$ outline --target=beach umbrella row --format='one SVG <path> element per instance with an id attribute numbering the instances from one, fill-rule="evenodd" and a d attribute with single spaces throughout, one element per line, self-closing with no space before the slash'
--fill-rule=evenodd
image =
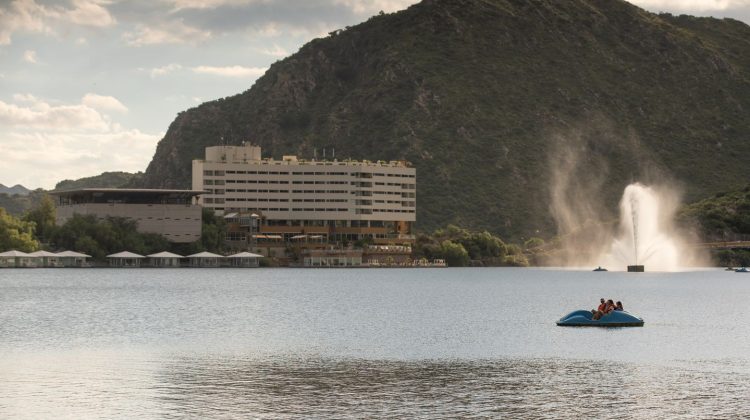
<path id="1" fill-rule="evenodd" d="M 147 258 L 151 259 L 151 265 L 157 267 L 180 267 L 180 259 L 190 259 L 190 266 L 199 267 L 216 267 L 220 266 L 220 260 L 225 258 L 230 260 L 232 266 L 243 267 L 250 267 L 258 265 L 257 259 L 263 257 L 262 255 L 246 252 L 241 252 L 233 255 L 225 256 L 209 252 L 201 252 L 185 256 L 165 251 L 144 256 L 127 251 L 124 251 L 106 256 L 108 257 L 111 266 L 120 267 L 140 267 L 142 259 Z"/>
<path id="2" fill-rule="evenodd" d="M 29 253 L 16 250 L 12 250 L 0 253 L 0 266 L 11 267 L 36 267 L 41 265 L 45 267 L 56 266 L 75 266 L 82 267 L 87 265 L 85 259 L 92 257 L 89 255 L 72 251 L 65 251 L 57 253 L 42 250 Z"/>
<path id="3" fill-rule="evenodd" d="M 46 251 L 37 251 L 30 253 L 26 253 L 21 251 L 13 250 L 0 253 L 0 258 L 15 258 L 13 257 L 28 258 L 51 257 L 58 258 L 62 257 L 85 258 L 91 258 L 91 256 L 89 255 L 72 251 L 65 251 L 57 253 L 54 253 Z"/>
<path id="4" fill-rule="evenodd" d="M 208 252 L 201 252 L 185 256 L 165 251 L 144 256 L 130 251 L 123 251 L 118 253 L 107 255 L 111 266 L 126 267 L 140 267 L 140 261 L 146 258 L 150 258 L 152 266 L 167 267 L 180 267 L 180 259 L 190 259 L 191 266 L 219 266 L 220 259 L 228 259 L 232 261 L 231 266 L 256 266 L 258 257 L 262 259 L 262 255 L 246 252 L 242 252 L 226 256 Z M 73 251 L 66 251 L 55 253 L 43 250 L 27 253 L 15 249 L 0 253 L 0 266 L 13 267 L 64 266 L 88 266 L 85 260 L 92 257 L 86 254 Z"/>
<path id="5" fill-rule="evenodd" d="M 261 258 L 264 256 L 248 252 L 241 252 L 233 255 L 225 256 L 209 252 L 202 252 L 184 256 L 165 251 L 160 253 L 150 254 L 145 256 L 127 251 L 123 251 L 119 253 L 107 255 L 107 258 L 133 258 L 137 259 L 148 258 Z"/>

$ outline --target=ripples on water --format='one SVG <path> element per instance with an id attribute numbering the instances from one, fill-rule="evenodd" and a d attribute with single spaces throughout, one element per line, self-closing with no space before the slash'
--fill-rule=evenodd
<path id="1" fill-rule="evenodd" d="M 750 410 L 749 310 L 743 301 L 750 289 L 742 278 L 721 273 L 637 276 L 528 270 L 348 271 L 312 270 L 224 271 L 219 279 L 202 271 L 133 271 L 99 270 L 51 272 L 29 270 L 3 279 L 10 271 L 0 272 L 0 418 L 399 418 L 740 418 Z M 609 330 L 556 328 L 553 321 L 585 298 L 595 302 L 600 296 L 620 296 L 648 320 L 645 328 Z"/>
<path id="2" fill-rule="evenodd" d="M 35 368 L 26 369 L 24 378 L 6 378 L 0 410 L 4 417 L 177 417 L 218 418 L 461 418 L 662 418 L 736 418 L 747 415 L 749 374 L 698 370 L 688 364 L 669 366 L 634 365 L 617 362 L 554 360 L 392 361 L 303 359 L 255 360 L 236 358 L 205 358 L 177 357 L 157 366 L 128 366 L 126 376 L 119 367 L 101 365 L 93 369 L 74 369 L 64 366 L 35 374 Z M 89 366 L 103 361 L 89 360 L 85 363 Z"/>
<path id="3" fill-rule="evenodd" d="M 159 395 L 173 407 L 171 411 L 212 417 L 242 415 L 272 418 L 291 417 L 469 418 L 474 417 L 539 418 L 673 418 L 682 417 L 729 418 L 746 412 L 749 377 L 745 375 L 707 373 L 689 368 L 638 366 L 614 363 L 553 360 L 449 361 L 400 362 L 396 361 L 342 361 L 314 360 L 253 362 L 237 360 L 191 361 L 182 360 L 161 372 Z"/>

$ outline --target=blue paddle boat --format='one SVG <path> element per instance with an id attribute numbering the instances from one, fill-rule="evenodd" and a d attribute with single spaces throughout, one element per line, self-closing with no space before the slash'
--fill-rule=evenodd
<path id="1" fill-rule="evenodd" d="M 735 270 L 733 271 L 740 273 L 746 273 L 750 272 L 746 267 L 742 267 Z"/>
<path id="2" fill-rule="evenodd" d="M 637 317 L 625 311 L 613 311 L 603 316 L 598 320 L 594 320 L 592 312 L 585 310 L 578 310 L 570 313 L 557 321 L 557 326 L 581 326 L 604 327 L 640 327 L 644 325 L 643 319 Z"/>

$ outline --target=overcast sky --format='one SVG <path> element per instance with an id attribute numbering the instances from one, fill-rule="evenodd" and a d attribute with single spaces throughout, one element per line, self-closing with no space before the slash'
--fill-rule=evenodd
<path id="1" fill-rule="evenodd" d="M 144 170 L 153 155 L 156 145 L 177 113 L 206 101 L 239 93 L 249 88 L 271 63 L 293 53 L 306 42 L 336 29 L 361 22 L 379 11 L 392 12 L 405 8 L 416 0 L 0 0 L 0 183 L 10 186 L 19 183 L 29 188 L 51 188 L 60 180 L 96 175 L 104 171 L 122 170 L 132 172 Z M 734 18 L 750 23 L 750 0 L 633 0 L 646 10 Z"/>

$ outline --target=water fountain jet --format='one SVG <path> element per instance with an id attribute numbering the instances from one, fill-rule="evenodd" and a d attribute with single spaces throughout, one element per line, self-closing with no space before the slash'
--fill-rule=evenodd
<path id="1" fill-rule="evenodd" d="M 670 200 L 668 196 L 650 187 L 635 183 L 626 187 L 620 205 L 620 226 L 619 233 L 611 243 L 609 254 L 605 257 L 611 265 L 626 265 L 629 272 L 644 272 L 646 264 L 659 271 L 675 271 L 680 265 L 680 255 L 681 241 L 673 234 L 671 226 L 671 220 L 674 213 L 676 200 Z"/>

